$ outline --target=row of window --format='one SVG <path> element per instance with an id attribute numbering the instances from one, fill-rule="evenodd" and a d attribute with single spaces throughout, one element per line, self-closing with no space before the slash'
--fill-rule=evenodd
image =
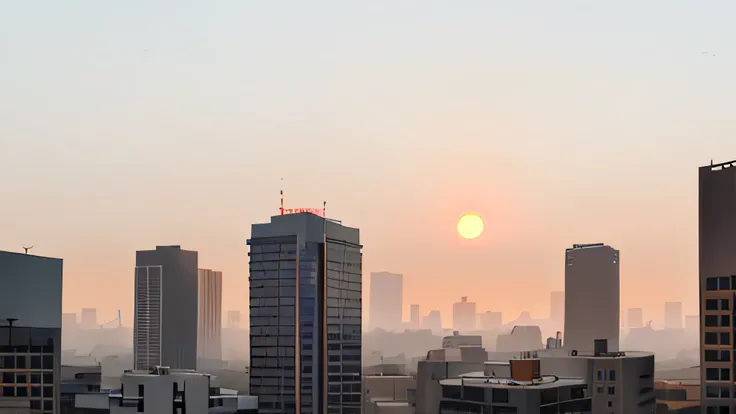
<path id="1" fill-rule="evenodd" d="M 706 310 L 723 310 L 728 311 L 730 306 L 729 305 L 729 299 L 706 299 L 705 303 L 706 307 Z"/>
<path id="2" fill-rule="evenodd" d="M 710 385 L 706 387 L 706 394 L 707 398 L 730 398 L 730 387 L 722 386 L 712 386 Z"/>
<path id="3" fill-rule="evenodd" d="M 731 357 L 732 351 L 728 350 L 704 350 L 704 357 L 705 361 L 710 362 L 731 362 Z"/>
<path id="4" fill-rule="evenodd" d="M 704 323 L 706 327 L 731 327 L 731 315 L 705 315 L 704 319 Z"/>
<path id="5" fill-rule="evenodd" d="M 731 345 L 730 332 L 704 332 L 704 340 L 706 345 Z"/>
<path id="6" fill-rule="evenodd" d="M 608 370 L 606 376 L 606 371 L 602 370 L 598 370 L 597 373 L 597 380 L 600 381 L 616 381 L 616 371 L 614 370 Z"/>
<path id="7" fill-rule="evenodd" d="M 729 290 L 736 290 L 736 274 L 731 276 L 711 277 L 706 278 L 706 291 Z"/>
<path id="8" fill-rule="evenodd" d="M 606 388 L 607 388 L 607 391 L 608 395 L 615 395 L 615 387 L 611 386 L 607 387 L 601 387 L 600 386 L 596 388 L 596 393 L 598 394 L 602 394 L 604 393 Z"/>
<path id="9" fill-rule="evenodd" d="M 730 381 L 730 368 L 706 368 L 706 381 Z"/>
<path id="10" fill-rule="evenodd" d="M 706 413 L 709 414 L 729 414 L 731 413 L 730 408 L 730 406 L 726 405 L 728 406 L 708 406 L 706 409 Z"/>
<path id="11" fill-rule="evenodd" d="M 54 355 L 21 355 L 10 355 L 0 356 L 0 369 L 4 368 L 11 369 L 46 369 L 50 370 L 54 369 Z"/>

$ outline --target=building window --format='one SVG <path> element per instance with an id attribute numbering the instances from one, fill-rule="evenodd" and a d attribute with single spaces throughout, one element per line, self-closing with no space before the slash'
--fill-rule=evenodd
<path id="1" fill-rule="evenodd" d="M 729 345 L 731 344 L 730 335 L 728 332 L 724 332 L 720 333 L 720 344 L 723 345 Z"/>
<path id="2" fill-rule="evenodd" d="M 719 308 L 718 303 L 718 299 L 706 299 L 706 310 L 718 310 Z"/>
<path id="3" fill-rule="evenodd" d="M 705 315 L 705 326 L 708 327 L 718 327 L 719 325 L 719 320 L 718 315 Z"/>
<path id="4" fill-rule="evenodd" d="M 714 332 L 705 332 L 705 344 L 712 345 L 717 345 L 718 343 L 718 333 Z"/>
<path id="5" fill-rule="evenodd" d="M 598 369 L 597 374 L 598 381 L 605 381 L 605 372 L 603 370 L 599 370 Z"/>
<path id="6" fill-rule="evenodd" d="M 723 310 L 729 310 L 729 300 L 727 299 L 721 299 L 720 302 L 720 309 Z"/>
<path id="7" fill-rule="evenodd" d="M 709 291 L 714 291 L 718 290 L 718 279 L 714 277 L 710 277 L 706 279 L 706 290 Z"/>
<path id="8" fill-rule="evenodd" d="M 731 290 L 731 286 L 730 283 L 731 279 L 728 275 L 723 277 L 719 277 L 719 286 L 719 290 Z"/>
<path id="9" fill-rule="evenodd" d="M 615 395 L 615 387 L 608 387 L 608 394 L 611 395 Z"/>
<path id="10" fill-rule="evenodd" d="M 492 402 L 497 403 L 508 403 L 509 397 L 509 395 L 508 390 L 504 389 L 499 389 L 493 388 L 492 391 Z"/>
<path id="11" fill-rule="evenodd" d="M 597 386 L 596 391 L 598 394 L 603 394 L 604 391 L 604 387 L 598 387 Z"/>
<path id="12" fill-rule="evenodd" d="M 612 401 L 608 401 L 607 403 L 608 407 L 612 407 Z"/>
<path id="13" fill-rule="evenodd" d="M 616 374 L 615 370 L 610 370 L 609 373 L 609 381 L 616 381 Z"/>
<path id="14" fill-rule="evenodd" d="M 721 315 L 720 320 L 721 327 L 729 327 L 731 323 L 730 319 L 730 315 Z"/>

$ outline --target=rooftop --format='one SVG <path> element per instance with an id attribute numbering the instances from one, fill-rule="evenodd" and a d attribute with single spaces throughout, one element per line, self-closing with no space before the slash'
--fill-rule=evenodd
<path id="1" fill-rule="evenodd" d="M 466 376 L 459 378 L 441 380 L 439 384 L 450 386 L 470 386 L 475 387 L 529 389 L 547 389 L 565 386 L 580 385 L 587 385 L 585 379 L 579 378 L 563 378 L 552 375 L 544 375 L 539 380 L 531 381 L 519 381 L 508 378 L 481 376 L 483 377 L 470 377 Z"/>

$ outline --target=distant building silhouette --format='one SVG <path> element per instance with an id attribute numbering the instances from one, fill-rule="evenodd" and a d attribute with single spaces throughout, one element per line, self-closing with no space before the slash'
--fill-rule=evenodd
<path id="1" fill-rule="evenodd" d="M 686 331 L 690 334 L 698 334 L 700 324 L 699 323 L 700 319 L 700 315 L 686 315 L 685 318 L 685 327 Z"/>
<path id="2" fill-rule="evenodd" d="M 682 302 L 665 302 L 665 309 L 664 313 L 665 325 L 665 329 L 683 329 L 683 317 Z"/>
<path id="3" fill-rule="evenodd" d="M 736 225 L 736 160 L 726 163 L 704 166 L 699 169 L 699 270 L 701 318 L 700 332 L 701 402 L 702 412 L 727 412 L 734 403 L 732 385 L 734 381 L 734 352 L 736 341 L 733 334 L 736 284 Z"/>
<path id="4" fill-rule="evenodd" d="M 607 339 L 609 350 L 614 352 L 619 350 L 620 320 L 620 298 L 619 251 L 602 243 L 595 244 L 577 244 L 566 250 L 565 285 L 565 321 L 563 347 L 567 349 L 590 352 L 596 339 Z"/>
<path id="5" fill-rule="evenodd" d="M 643 319 L 643 308 L 629 308 L 627 311 L 627 328 L 639 328 L 644 326 Z"/>
<path id="6" fill-rule="evenodd" d="M 361 408 L 362 352 L 361 340 L 362 330 L 362 258 L 359 229 L 344 226 L 339 222 L 309 213 L 298 213 L 271 217 L 270 223 L 253 224 L 251 228 L 250 249 L 250 394 L 259 397 L 259 412 L 276 413 L 359 413 Z"/>
<path id="7" fill-rule="evenodd" d="M 554 324 L 555 327 L 559 329 L 564 325 L 565 301 L 565 291 L 553 291 L 550 295 L 550 318 Z"/>
<path id="8" fill-rule="evenodd" d="M 0 412 L 25 413 L 35 412 L 60 413 L 61 352 L 63 260 L 32 255 L 0 251 L 0 374 L 3 384 L 0 395 Z"/>
<path id="9" fill-rule="evenodd" d="M 370 313 L 369 322 L 371 329 L 380 328 L 386 330 L 398 330 L 402 327 L 403 303 L 403 275 L 401 274 L 386 272 L 372 272 L 370 278 Z"/>
<path id="10" fill-rule="evenodd" d="M 237 310 L 230 310 L 229 312 L 228 310 L 227 324 L 227 328 L 230 329 L 240 329 L 241 323 L 241 312 Z"/>
<path id="11" fill-rule="evenodd" d="M 468 302 L 467 297 L 462 297 L 460 301 L 453 304 L 453 314 L 452 318 L 453 322 L 453 329 L 465 333 L 475 330 L 476 326 L 476 320 L 477 316 L 476 311 L 476 302 Z"/>
<path id="12" fill-rule="evenodd" d="M 136 251 L 135 284 L 134 340 L 134 369 L 148 370 L 155 366 L 167 366 L 174 369 L 196 369 L 197 365 L 198 286 L 198 253 L 194 251 L 185 251 L 179 246 L 157 246 L 155 250 Z"/>
<path id="13" fill-rule="evenodd" d="M 97 308 L 84 308 L 81 310 L 81 314 L 80 327 L 83 329 L 95 329 L 99 328 L 97 317 Z"/>
<path id="14" fill-rule="evenodd" d="M 480 329 L 486 331 L 496 330 L 502 327 L 503 323 L 502 318 L 502 312 L 496 312 L 488 311 L 478 315 L 479 325 L 480 323 Z"/>
<path id="15" fill-rule="evenodd" d="M 75 313 L 63 313 L 62 316 L 62 329 L 66 329 L 73 330 L 77 328 L 77 314 Z"/>
<path id="16" fill-rule="evenodd" d="M 410 324 L 413 329 L 416 329 L 420 327 L 420 305 L 416 304 L 412 304 L 411 306 L 410 304 Z"/>
<path id="17" fill-rule="evenodd" d="M 205 269 L 198 269 L 198 335 L 197 350 L 198 358 L 220 360 L 222 357 L 222 337 L 221 333 L 222 325 L 222 272 Z"/>
<path id="18" fill-rule="evenodd" d="M 441 315 L 439 310 L 431 310 L 428 315 L 424 317 L 422 324 L 422 329 L 428 329 L 434 332 L 438 332 L 442 331 L 442 326 Z"/>

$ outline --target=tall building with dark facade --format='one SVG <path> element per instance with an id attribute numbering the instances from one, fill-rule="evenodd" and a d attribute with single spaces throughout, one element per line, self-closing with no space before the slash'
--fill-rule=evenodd
<path id="1" fill-rule="evenodd" d="M 720 413 L 729 412 L 736 403 L 736 396 L 733 384 L 736 380 L 734 360 L 736 356 L 736 339 L 734 335 L 736 305 L 734 298 L 736 291 L 736 160 L 726 163 L 704 166 L 699 169 L 699 244 L 700 330 L 701 403 L 702 413 Z"/>
<path id="2" fill-rule="evenodd" d="M 340 222 L 309 213 L 274 215 L 269 223 L 252 225 L 250 247 L 250 393 L 259 398 L 259 413 L 338 414 L 357 414 L 361 412 L 362 254 L 358 229 L 343 226 Z"/>
<path id="3" fill-rule="evenodd" d="M 147 370 L 155 366 L 166 366 L 176 369 L 197 369 L 198 285 L 198 253 L 194 251 L 185 251 L 179 246 L 157 246 L 155 250 L 136 251 L 134 317 L 134 363 L 135 369 Z"/>
<path id="4" fill-rule="evenodd" d="M 602 243 L 595 244 L 576 244 L 566 250 L 565 257 L 565 318 L 563 346 L 567 349 L 585 352 L 593 352 L 594 341 L 598 339 L 607 339 L 608 351 L 619 351 L 620 323 L 620 275 L 619 270 L 620 262 L 619 251 Z"/>
<path id="5" fill-rule="evenodd" d="M 62 298 L 63 261 L 58 259 L 0 251 L 0 382 L 0 412 L 25 413 L 60 413 L 60 408 Z"/>

